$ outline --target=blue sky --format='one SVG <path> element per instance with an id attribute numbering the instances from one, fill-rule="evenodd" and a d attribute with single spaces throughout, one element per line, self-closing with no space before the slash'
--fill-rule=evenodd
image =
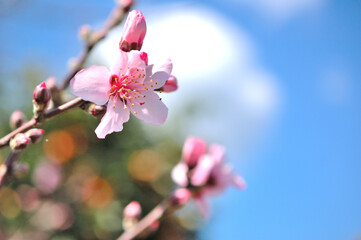
<path id="1" fill-rule="evenodd" d="M 212 79 L 207 75 L 199 75 L 199 82 L 193 82 L 192 73 L 185 73 L 183 68 L 175 66 L 175 71 L 184 78 L 183 88 L 189 90 L 207 84 L 211 95 L 214 88 L 221 86 L 219 92 L 235 86 L 242 92 L 242 87 L 252 85 L 257 80 L 267 97 L 250 98 L 246 93 L 242 99 L 247 101 L 231 105 L 233 113 L 210 110 L 216 120 L 208 120 L 203 129 L 197 125 L 183 133 L 201 135 L 226 145 L 229 159 L 236 171 L 243 174 L 248 184 L 248 189 L 242 192 L 232 189 L 212 201 L 213 215 L 209 222 L 204 224 L 200 239 L 256 239 L 284 240 L 293 239 L 327 239 L 332 240 L 355 239 L 361 236 L 361 105 L 361 73 L 361 1 L 297 0 L 293 5 L 286 1 L 266 0 L 250 1 L 244 0 L 204 1 L 194 2 L 171 1 L 140 1 L 138 6 L 154 23 L 166 15 L 168 6 L 181 14 L 184 9 L 199 9 L 231 25 L 224 33 L 235 32 L 229 43 L 235 43 L 234 53 L 217 52 L 218 57 L 229 57 L 234 62 L 227 62 L 241 79 L 227 79 L 224 72 L 214 73 Z M 16 69 L 18 62 L 28 62 L 34 58 L 47 63 L 48 73 L 61 77 L 66 69 L 66 61 L 80 51 L 81 45 L 76 36 L 78 27 L 85 22 L 95 26 L 102 21 L 113 5 L 113 1 L 66 1 L 58 2 L 38 0 L 31 3 L 20 2 L 12 11 L 0 13 L 0 32 L 2 61 L 10 69 Z M 179 95 L 168 100 L 170 104 L 179 107 L 175 102 L 182 93 L 181 88 Z M 157 39 L 148 32 L 149 44 Z M 239 101 L 237 97 L 224 96 L 226 100 Z M 247 103 L 259 110 L 255 113 L 249 110 Z M 211 39 L 193 40 L 205 44 Z M 207 124 L 217 126 L 210 132 Z M 182 59 L 172 56 L 181 64 Z M 230 120 L 223 120 L 222 116 L 227 116 Z M 155 24 L 153 29 L 158 29 L 160 25 Z M 245 84 L 243 77 L 249 79 Z M 204 115 L 199 121 L 207 119 Z"/>

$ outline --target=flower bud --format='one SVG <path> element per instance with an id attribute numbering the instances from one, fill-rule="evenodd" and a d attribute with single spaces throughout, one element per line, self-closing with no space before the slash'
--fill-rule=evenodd
<path id="1" fill-rule="evenodd" d="M 140 54 L 140 58 L 144 61 L 147 66 L 148 64 L 148 54 L 145 52 L 141 52 Z"/>
<path id="2" fill-rule="evenodd" d="M 169 79 L 166 82 L 162 88 L 163 91 L 166 92 L 172 92 L 177 90 L 178 89 L 178 85 L 177 80 L 175 77 L 176 76 L 170 75 Z"/>
<path id="3" fill-rule="evenodd" d="M 140 204 L 136 201 L 132 201 L 124 208 L 123 215 L 124 218 L 132 218 L 139 219 L 141 214 L 141 208 Z"/>
<path id="4" fill-rule="evenodd" d="M 141 11 L 133 10 L 128 15 L 123 31 L 122 37 L 119 46 L 120 49 L 127 52 L 133 50 L 139 50 L 141 49 L 146 32 L 146 24 L 144 16 L 143 16 Z"/>
<path id="5" fill-rule="evenodd" d="M 21 133 L 20 133 L 15 136 L 15 137 L 11 139 L 9 144 L 11 149 L 15 151 L 18 151 L 26 149 L 30 142 L 30 140 L 25 134 Z"/>
<path id="6" fill-rule="evenodd" d="M 89 40 L 90 42 L 92 32 L 90 26 L 88 25 L 84 25 L 80 27 L 78 34 L 80 39 L 87 43 L 89 43 Z"/>
<path id="7" fill-rule="evenodd" d="M 50 92 L 46 86 L 45 82 L 40 83 L 35 89 L 33 93 L 33 96 L 34 102 L 38 104 L 39 105 L 47 105 L 50 100 Z"/>
<path id="8" fill-rule="evenodd" d="M 172 207 L 177 208 L 184 206 L 190 199 L 192 196 L 191 191 L 186 188 L 177 188 L 172 194 L 169 199 L 169 202 Z"/>
<path id="9" fill-rule="evenodd" d="M 107 109 L 106 106 L 102 106 L 94 104 L 93 104 L 89 107 L 88 111 L 93 117 L 98 118 L 102 118 L 105 114 Z"/>
<path id="10" fill-rule="evenodd" d="M 137 224 L 140 219 L 141 215 L 141 207 L 139 203 L 135 201 L 133 201 L 127 205 L 124 209 L 123 214 L 123 219 L 122 223 L 124 230 L 128 230 L 132 228 Z"/>
<path id="11" fill-rule="evenodd" d="M 26 119 L 24 114 L 19 110 L 15 110 L 12 114 L 10 118 L 10 125 L 11 129 L 15 129 L 19 127 L 25 123 Z"/>
<path id="12" fill-rule="evenodd" d="M 25 134 L 31 141 L 32 143 L 36 143 L 40 141 L 42 137 L 43 133 L 44 135 L 44 130 L 42 129 L 34 129 L 36 128 L 28 130 Z"/>

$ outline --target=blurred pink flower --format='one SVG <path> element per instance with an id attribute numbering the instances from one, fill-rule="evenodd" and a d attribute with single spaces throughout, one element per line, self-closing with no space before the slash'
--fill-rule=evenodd
<path id="1" fill-rule="evenodd" d="M 142 46 L 146 33 L 146 22 L 144 16 L 143 16 L 141 11 L 136 10 L 132 10 L 128 15 L 127 19 L 125 23 L 121 40 L 119 44 L 120 49 L 124 51 L 136 50 L 140 50 Z"/>
<path id="2" fill-rule="evenodd" d="M 210 146 L 207 154 L 206 151 L 206 143 L 201 139 L 189 137 L 184 144 L 182 161 L 175 166 L 172 172 L 172 178 L 178 185 L 192 189 L 194 199 L 198 208 L 203 216 L 206 217 L 209 211 L 205 198 L 208 196 L 213 196 L 222 193 L 228 185 L 233 185 L 241 189 L 245 188 L 246 184 L 242 177 L 233 173 L 231 167 L 224 163 L 225 153 L 225 149 L 221 146 L 215 144 Z"/>
<path id="3" fill-rule="evenodd" d="M 167 108 L 156 93 L 153 90 L 163 86 L 168 79 L 172 69 L 172 64 L 169 59 L 161 66 L 157 68 L 152 74 L 153 65 L 147 65 L 145 61 L 147 58 L 146 54 L 138 51 L 132 51 L 128 52 L 120 51 L 118 57 L 109 70 L 103 66 L 92 66 L 77 73 L 70 83 L 70 89 L 72 93 L 86 100 L 91 101 L 99 105 L 102 105 L 108 102 L 107 111 L 95 131 L 99 138 L 104 138 L 108 134 L 121 131 L 123 128 L 123 123 L 129 121 L 129 112 L 131 111 L 134 116 L 143 121 L 150 124 L 159 125 L 165 122 L 168 112 Z"/>

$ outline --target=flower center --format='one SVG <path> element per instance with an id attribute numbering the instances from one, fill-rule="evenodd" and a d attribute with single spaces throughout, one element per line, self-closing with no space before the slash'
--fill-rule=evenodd
<path id="1" fill-rule="evenodd" d="M 127 109 L 127 105 L 133 106 L 136 104 L 143 105 L 145 101 L 139 101 L 141 97 L 145 97 L 140 90 L 138 86 L 141 84 L 138 82 L 140 79 L 145 77 L 145 75 L 141 75 L 137 77 L 133 75 L 130 76 L 122 74 L 119 76 L 114 74 L 110 77 L 109 81 L 111 85 L 111 87 L 109 91 L 108 92 L 108 96 L 113 98 L 114 104 L 113 102 L 113 106 L 114 108 L 117 101 L 118 100 L 119 100 L 123 103 L 124 109 Z"/>

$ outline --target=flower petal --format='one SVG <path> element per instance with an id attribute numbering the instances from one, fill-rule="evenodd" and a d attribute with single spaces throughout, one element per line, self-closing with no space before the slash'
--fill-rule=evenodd
<path id="1" fill-rule="evenodd" d="M 122 130 L 123 128 L 123 123 L 127 122 L 129 119 L 129 111 L 128 109 L 124 109 L 122 102 L 118 101 L 118 102 L 114 104 L 113 100 L 115 99 L 111 98 L 108 103 L 107 110 L 106 114 L 103 117 L 100 123 L 96 129 L 95 132 L 98 138 L 103 139 L 104 139 L 106 135 L 111 133 L 114 132 L 118 132 Z"/>
<path id="2" fill-rule="evenodd" d="M 146 64 L 145 61 L 141 58 L 141 54 L 142 52 L 135 50 L 133 50 L 128 53 L 128 61 L 127 65 L 132 67 L 133 68 L 139 68 L 144 69 L 146 68 Z"/>
<path id="3" fill-rule="evenodd" d="M 190 168 L 196 166 L 201 156 L 205 154 L 207 146 L 206 142 L 203 139 L 199 138 L 192 137 L 188 137 L 184 144 L 183 149 L 182 156 L 182 160 L 187 163 Z"/>
<path id="4" fill-rule="evenodd" d="M 70 91 L 75 95 L 80 97 L 85 100 L 93 102 L 99 105 L 105 104 L 108 99 L 107 91 L 109 90 L 110 86 L 109 82 L 110 74 L 109 70 L 105 67 L 95 65 L 88 68 L 82 70 L 78 72 L 70 82 Z"/>
<path id="5" fill-rule="evenodd" d="M 193 169 L 191 177 L 191 181 L 190 179 L 192 185 L 199 186 L 205 185 L 209 179 L 215 163 L 213 158 L 209 155 L 203 155 L 200 159 L 198 163 L 194 169 Z"/>
<path id="6" fill-rule="evenodd" d="M 187 165 L 181 162 L 174 167 L 171 173 L 171 176 L 174 182 L 178 184 L 180 186 L 185 187 L 188 185 L 188 181 L 187 177 L 188 169 Z"/>
<path id="7" fill-rule="evenodd" d="M 148 83 L 147 86 L 148 87 L 153 90 L 153 89 L 157 89 L 162 87 L 166 82 L 169 79 L 171 71 L 172 71 L 172 63 L 169 58 L 164 64 L 158 67 L 154 67 L 153 71 L 154 70 L 155 71 L 151 76 L 147 77 L 144 81 L 146 83 Z"/>
<path id="8" fill-rule="evenodd" d="M 128 107 L 130 107 L 134 116 L 143 121 L 147 123 L 153 124 L 156 125 L 160 125 L 164 123 L 167 117 L 168 113 L 168 109 L 165 105 L 161 100 L 157 94 L 151 91 L 142 91 L 145 93 L 143 98 L 139 99 L 140 102 L 141 100 L 141 104 L 139 103 L 134 102 L 134 106 L 131 106 L 131 104 L 128 104 Z M 128 103 L 133 103 L 133 101 L 131 102 Z"/>
<path id="9" fill-rule="evenodd" d="M 110 69 L 112 74 L 120 75 L 121 73 L 125 73 L 128 65 L 128 57 L 127 53 L 121 50 L 120 49 L 117 53 L 116 59 L 111 66 L 111 68 Z"/>
<path id="10" fill-rule="evenodd" d="M 168 60 L 162 65 L 160 66 L 155 66 L 155 72 L 164 72 L 168 74 L 169 75 L 171 74 L 173 65 L 170 59 L 166 59 Z"/>

